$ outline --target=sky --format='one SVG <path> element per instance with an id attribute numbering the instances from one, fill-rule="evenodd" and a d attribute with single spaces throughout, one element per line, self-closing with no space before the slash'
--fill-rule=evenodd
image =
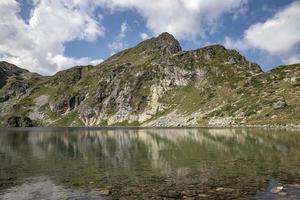
<path id="1" fill-rule="evenodd" d="M 98 64 L 112 55 L 126 48 L 131 47 L 148 38 L 156 36 L 163 32 L 168 32 L 174 35 L 180 42 L 183 50 L 190 50 L 217 43 L 231 49 L 236 49 L 249 60 L 259 64 L 263 70 L 267 71 L 281 64 L 289 64 L 300 63 L 300 0 L 294 0 L 164 0 L 0 0 L 0 60 L 4 60 L 31 71 L 46 75 L 52 75 L 59 71 L 78 65 Z"/>

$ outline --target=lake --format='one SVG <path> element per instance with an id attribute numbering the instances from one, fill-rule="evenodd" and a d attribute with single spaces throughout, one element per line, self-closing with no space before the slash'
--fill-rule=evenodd
<path id="1" fill-rule="evenodd" d="M 287 130 L 248 128 L 222 129 L 213 128 L 191 129 L 134 129 L 108 128 L 104 129 L 74 128 L 35 128 L 31 129 L 0 129 L 0 199 L 6 200 L 45 199 L 89 200 L 112 199 L 300 199 L 300 131 Z M 271 191 L 275 187 L 281 190 L 276 192 Z"/>

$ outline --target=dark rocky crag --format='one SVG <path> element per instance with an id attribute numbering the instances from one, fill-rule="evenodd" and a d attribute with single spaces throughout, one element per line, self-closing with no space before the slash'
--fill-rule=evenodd
<path id="1" fill-rule="evenodd" d="M 249 62 L 235 50 L 229 50 L 220 45 L 213 45 L 191 51 L 182 51 L 179 42 L 171 35 L 166 32 L 155 38 L 148 39 L 134 47 L 116 54 L 97 66 L 78 66 L 58 73 L 53 76 L 45 77 L 26 71 L 6 62 L 0 62 L 0 120 L 1 126 L 159 126 L 222 126 L 245 125 L 300 125 L 300 64 L 287 66 L 280 66 L 268 72 L 263 72 L 257 64 Z"/>

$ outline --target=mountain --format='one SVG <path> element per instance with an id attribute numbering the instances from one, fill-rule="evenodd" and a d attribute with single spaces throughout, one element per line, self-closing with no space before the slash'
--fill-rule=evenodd
<path id="1" fill-rule="evenodd" d="M 17 127 L 22 126 L 180 126 L 220 126 L 243 125 L 300 125 L 300 65 L 280 66 L 268 72 L 263 72 L 259 65 L 250 62 L 238 52 L 234 50 L 229 50 L 220 45 L 213 45 L 190 51 L 182 51 L 180 44 L 173 36 L 167 33 L 163 33 L 157 37 L 146 40 L 136 46 L 116 54 L 97 66 L 78 66 L 47 77 L 32 73 L 5 62 L 0 62 L 0 120 L 1 126 Z"/>

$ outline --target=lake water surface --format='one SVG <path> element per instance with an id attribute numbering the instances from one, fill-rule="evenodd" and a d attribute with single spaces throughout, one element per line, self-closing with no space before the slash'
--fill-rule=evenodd
<path id="1" fill-rule="evenodd" d="M 267 129 L 138 129 L 88 129 L 78 128 L 44 129 L 39 128 L 35 129 L 0 129 L 0 199 L 24 200 L 31 199 L 66 199 L 70 200 L 107 199 L 300 199 L 300 131 L 294 131 Z M 284 188 L 282 192 L 278 193 L 269 192 L 272 188 L 280 185 Z"/>

